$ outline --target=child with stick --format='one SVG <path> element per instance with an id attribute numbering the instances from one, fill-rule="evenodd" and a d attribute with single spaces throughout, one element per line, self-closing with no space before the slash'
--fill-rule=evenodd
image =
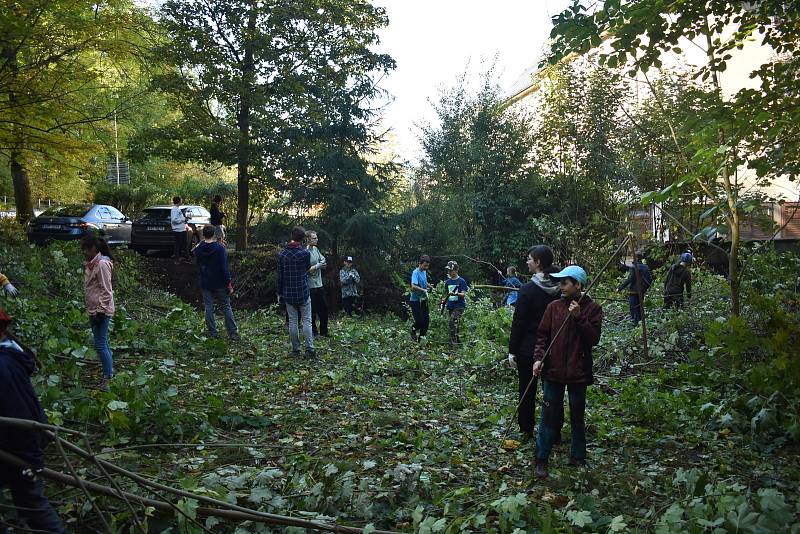
<path id="1" fill-rule="evenodd" d="M 560 431 L 560 424 L 563 419 L 563 407 L 565 388 L 568 392 L 571 433 L 571 456 L 568 464 L 578 467 L 586 467 L 585 417 L 586 387 L 593 383 L 593 371 L 592 348 L 600 341 L 602 320 L 602 308 L 583 292 L 587 282 L 587 274 L 580 266 L 570 266 L 551 276 L 559 281 L 562 298 L 549 304 L 538 327 L 533 369 L 534 375 L 541 375 L 543 383 L 543 409 L 537 437 L 535 474 L 539 478 L 546 478 L 548 474 L 548 461 L 555 437 L 555 433 Z"/>
<path id="2" fill-rule="evenodd" d="M 448 278 L 445 282 L 444 286 L 446 294 L 446 304 L 449 314 L 449 345 L 452 350 L 460 341 L 458 333 L 458 323 L 466 308 L 465 296 L 468 289 L 467 283 L 459 274 L 459 266 L 457 262 L 453 261 L 449 261 L 447 265 L 448 274 Z"/>

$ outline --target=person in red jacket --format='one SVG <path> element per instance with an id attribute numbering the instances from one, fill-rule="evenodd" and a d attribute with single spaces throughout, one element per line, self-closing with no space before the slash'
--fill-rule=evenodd
<path id="1" fill-rule="evenodd" d="M 586 467 L 585 413 L 586 387 L 593 383 L 593 371 L 592 348 L 600 341 L 602 320 L 602 308 L 582 292 L 588 280 L 586 272 L 578 266 L 570 266 L 550 276 L 558 280 L 563 297 L 549 304 L 539 325 L 534 355 L 533 374 L 542 376 L 543 386 L 543 409 L 537 436 L 535 473 L 538 478 L 548 477 L 548 461 L 555 437 L 563 420 L 563 407 L 565 388 L 568 392 L 568 400 L 570 409 L 571 449 L 570 466 Z M 549 347 L 549 354 L 544 358 Z"/>

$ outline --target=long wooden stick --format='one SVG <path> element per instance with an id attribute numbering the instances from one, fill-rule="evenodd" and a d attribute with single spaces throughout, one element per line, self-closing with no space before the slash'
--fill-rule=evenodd
<path id="1" fill-rule="evenodd" d="M 615 251 L 611 255 L 606 263 L 600 270 L 578 300 L 578 305 L 582 301 L 602 275 L 614 259 L 627 244 L 632 237 L 632 233 L 628 233 L 625 238 Z M 517 405 L 510 419 L 504 434 L 503 441 L 507 438 L 509 431 L 520 408 L 532 385 L 538 382 L 538 376 L 534 375 L 529 382 Z M 541 361 L 544 363 L 552 348 L 555 341 L 563 330 L 571 316 L 568 314 L 551 340 L 549 345 L 544 354 Z"/>

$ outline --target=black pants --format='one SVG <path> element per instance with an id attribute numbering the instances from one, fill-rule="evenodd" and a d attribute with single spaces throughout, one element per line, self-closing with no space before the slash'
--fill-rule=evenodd
<path id="1" fill-rule="evenodd" d="M 532 434 L 536 423 L 536 402 L 538 385 L 541 379 L 538 379 L 531 383 L 533 376 L 533 356 L 529 354 L 527 355 L 516 355 L 519 384 L 519 396 L 521 400 L 520 407 L 518 414 L 518 423 L 521 431 L 525 433 Z M 563 411 L 557 426 L 559 432 L 563 425 Z M 528 389 L 527 395 L 523 396 L 530 382 L 530 389 Z"/>
<path id="2" fill-rule="evenodd" d="M 410 303 L 411 308 L 414 319 L 414 323 L 412 327 L 412 333 L 417 333 L 421 336 L 425 336 L 427 334 L 430 321 L 428 302 L 427 300 L 421 301 L 412 301 Z"/>
<path id="3" fill-rule="evenodd" d="M 326 300 L 324 287 L 319 287 L 310 289 L 312 312 L 312 325 L 313 333 L 315 334 L 319 333 L 324 336 L 328 335 L 328 308 Z M 319 319 L 319 329 L 317 329 L 317 316 Z"/>
<path id="4" fill-rule="evenodd" d="M 174 245 L 173 254 L 175 258 L 184 257 L 188 257 L 188 251 L 187 234 L 186 230 L 181 232 L 173 232 L 174 240 Z"/>
<path id="5" fill-rule="evenodd" d="M 684 304 L 684 300 L 683 293 L 678 294 L 669 294 L 665 295 L 664 300 L 664 309 L 677 308 L 675 309 L 682 308 Z"/>
<path id="6" fill-rule="evenodd" d="M 18 516 L 26 521 L 29 527 L 38 531 L 60 533 L 64 533 L 64 527 L 59 517 L 44 495 L 42 478 L 29 477 L 21 473 L 0 473 L 0 491 L 4 486 L 10 489 L 14 505 L 17 509 Z M 6 528 L 0 524 L 0 533 L 7 534 Z"/>
<path id="7" fill-rule="evenodd" d="M 353 314 L 355 299 L 357 297 L 351 296 L 347 297 L 342 297 L 342 306 L 344 310 L 348 316 L 352 316 Z"/>

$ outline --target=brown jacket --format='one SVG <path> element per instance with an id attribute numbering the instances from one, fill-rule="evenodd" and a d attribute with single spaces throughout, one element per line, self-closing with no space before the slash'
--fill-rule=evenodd
<path id="1" fill-rule="evenodd" d="M 602 315 L 602 308 L 585 295 L 580 304 L 581 310 L 578 318 L 568 317 L 571 299 L 562 298 L 549 304 L 545 311 L 537 332 L 537 340 L 534 356 L 534 362 L 542 359 L 553 338 L 566 319 L 566 324 L 553 345 L 549 354 L 545 360 L 542 375 L 544 380 L 560 383 L 580 383 L 591 384 L 593 380 L 593 372 L 592 347 L 598 344 L 601 335 Z"/>

